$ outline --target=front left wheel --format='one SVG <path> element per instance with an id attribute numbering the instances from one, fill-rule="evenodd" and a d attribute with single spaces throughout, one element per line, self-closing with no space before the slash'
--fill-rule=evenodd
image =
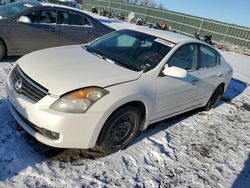
<path id="1" fill-rule="evenodd" d="M 97 147 L 94 149 L 97 150 L 104 155 L 110 154 L 115 152 L 124 148 L 133 140 L 137 133 L 141 123 L 141 114 L 139 110 L 135 107 L 131 106 L 127 106 L 127 107 L 122 108 L 112 114 L 105 124 L 98 138 Z"/>

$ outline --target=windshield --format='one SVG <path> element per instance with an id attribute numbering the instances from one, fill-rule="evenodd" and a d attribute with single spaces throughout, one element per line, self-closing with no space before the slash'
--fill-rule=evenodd
<path id="1" fill-rule="evenodd" d="M 28 2 L 15 2 L 17 3 L 12 3 L 5 5 L 0 6 L 0 19 L 5 19 L 14 15 L 17 13 L 18 13 L 34 6 L 34 5 Z"/>
<path id="2" fill-rule="evenodd" d="M 116 32 L 112 33 L 93 42 L 85 48 L 90 52 L 111 60 L 120 65 L 136 71 L 147 71 L 152 69 L 159 64 L 159 63 L 166 55 L 172 48 L 168 45 L 169 42 L 164 43 L 165 40 L 160 39 L 154 36 L 139 32 L 130 30 L 121 30 Z"/>

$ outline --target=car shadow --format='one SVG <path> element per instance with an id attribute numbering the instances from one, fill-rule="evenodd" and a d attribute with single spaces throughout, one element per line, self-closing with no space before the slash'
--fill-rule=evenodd
<path id="1" fill-rule="evenodd" d="M 7 56 L 9 57 L 4 57 L 1 61 L 0 59 L 0 63 L 4 62 L 8 62 L 12 63 L 17 61 L 21 56 Z"/>
<path id="2" fill-rule="evenodd" d="M 232 78 L 226 91 L 225 92 L 225 93 L 222 99 L 221 100 L 219 105 L 223 104 L 223 102 L 229 102 L 233 99 L 235 98 L 239 95 L 244 92 L 245 89 L 249 86 L 250 86 L 250 84 L 234 78 Z"/>
<path id="3" fill-rule="evenodd" d="M 7 99 L 0 99 L 0 145 L 1 143 L 0 152 L 0 181 L 4 181 L 8 180 L 17 175 L 29 167 L 35 168 L 37 164 L 40 164 L 44 162 L 50 163 L 54 161 L 57 161 L 61 163 L 66 163 L 79 165 L 84 164 L 82 161 L 89 160 L 94 160 L 99 157 L 102 157 L 102 155 L 96 155 L 95 151 L 79 149 L 61 149 L 55 148 L 45 145 L 41 143 L 36 140 L 22 129 L 15 120 L 12 116 L 8 107 L 8 103 Z M 132 147 L 133 145 L 138 143 L 144 139 L 156 134 L 162 131 L 166 132 L 166 141 L 170 141 L 171 137 L 167 133 L 167 129 L 175 125 L 179 122 L 193 115 L 201 112 L 201 109 L 197 109 L 168 119 L 151 125 L 147 130 L 138 133 L 137 137 L 135 139 L 128 147 Z M 225 94 L 225 98 L 220 101 L 220 106 L 224 103 L 229 102 L 242 93 L 248 85 L 240 80 L 232 79 L 230 83 L 229 87 Z M 250 159 L 246 163 L 246 169 L 250 169 L 249 168 Z M 235 184 L 237 188 L 238 182 L 236 179 Z M 243 169 L 242 173 L 245 174 L 244 169 Z"/>
<path id="4" fill-rule="evenodd" d="M 248 155 L 248 158 L 245 162 L 244 167 L 240 173 L 237 177 L 232 186 L 232 188 L 246 188 L 250 186 L 250 152 Z"/>

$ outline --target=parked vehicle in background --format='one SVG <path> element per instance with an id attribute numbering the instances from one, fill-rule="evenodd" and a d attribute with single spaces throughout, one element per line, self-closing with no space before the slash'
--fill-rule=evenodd
<path id="1" fill-rule="evenodd" d="M 145 130 L 151 124 L 172 116 L 197 108 L 203 107 L 208 110 L 216 106 L 226 90 L 232 76 L 232 69 L 216 49 L 206 43 L 171 32 L 141 27 L 132 29 L 120 30 L 104 36 L 88 44 L 53 48 L 43 50 L 31 53 L 19 59 L 16 66 L 9 74 L 6 88 L 12 114 L 21 126 L 30 134 L 41 142 L 54 147 L 71 148 L 93 148 L 100 153 L 107 154 L 115 152 L 127 146 L 133 139 L 139 130 Z"/>
<path id="2" fill-rule="evenodd" d="M 63 5 L 69 6 L 74 8 L 81 9 L 81 6 L 77 1 L 73 0 L 50 0 L 51 4 L 52 3 Z"/>
<path id="3" fill-rule="evenodd" d="M 27 1 L 23 1 L 1 6 L 0 9 L 0 59 L 2 59 L 4 55 L 22 55 L 33 51 L 50 47 L 75 44 L 87 43 L 97 38 L 113 31 L 113 29 L 103 24 L 97 20 L 81 11 L 70 7 L 47 3 Z"/>
<path id="4" fill-rule="evenodd" d="M 23 1 L 21 0 L 0 0 L 0 5 L 3 5 L 11 3 Z M 29 0 L 32 1 L 38 1 L 42 2 L 44 0 Z"/>
<path id="5" fill-rule="evenodd" d="M 0 5 L 4 5 L 10 3 L 12 1 L 8 0 L 0 0 Z"/>

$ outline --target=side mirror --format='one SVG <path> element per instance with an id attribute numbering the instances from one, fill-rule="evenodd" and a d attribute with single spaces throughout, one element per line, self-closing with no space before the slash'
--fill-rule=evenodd
<path id="1" fill-rule="evenodd" d="M 186 78 L 187 76 L 187 70 L 173 66 L 172 67 L 168 67 L 168 65 L 165 65 L 164 68 L 164 70 L 162 71 L 165 76 L 169 76 L 179 78 Z"/>
<path id="2" fill-rule="evenodd" d="M 17 21 L 17 22 L 27 24 L 31 23 L 30 19 L 26 16 L 21 16 Z"/>

